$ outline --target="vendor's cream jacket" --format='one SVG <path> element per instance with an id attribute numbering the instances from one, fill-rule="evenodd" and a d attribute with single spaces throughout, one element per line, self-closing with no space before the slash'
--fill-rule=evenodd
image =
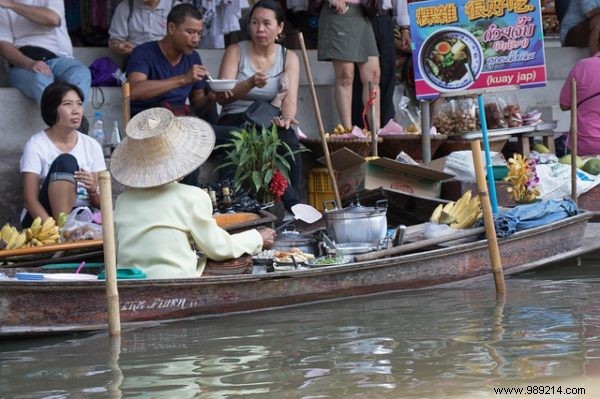
<path id="1" fill-rule="evenodd" d="M 199 188 L 173 182 L 162 186 L 146 189 L 129 189 L 118 196 L 115 208 L 115 222 L 117 246 L 117 263 L 119 267 L 138 267 L 146 273 L 148 278 L 178 278 L 199 277 L 204 269 L 207 257 L 217 261 L 238 257 L 245 253 L 251 254 L 260 250 L 263 241 L 261 236 L 255 229 L 236 234 L 230 234 L 218 226 L 212 215 L 212 206 L 208 194 Z M 206 256 L 198 257 L 191 243 Z"/>

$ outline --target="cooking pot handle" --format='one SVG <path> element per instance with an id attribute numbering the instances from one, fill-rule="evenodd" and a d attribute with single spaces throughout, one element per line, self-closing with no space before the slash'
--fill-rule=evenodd
<path id="1" fill-rule="evenodd" d="M 335 200 L 326 200 L 324 201 L 323 202 L 323 207 L 325 212 L 329 211 L 336 210 L 338 209 L 336 205 Z M 329 209 L 328 205 L 332 205 L 332 209 Z"/>
<path id="2" fill-rule="evenodd" d="M 375 204 L 375 210 L 379 210 L 377 209 L 380 208 L 387 210 L 388 206 L 388 200 L 386 199 L 380 199 L 382 200 L 377 200 Z"/>

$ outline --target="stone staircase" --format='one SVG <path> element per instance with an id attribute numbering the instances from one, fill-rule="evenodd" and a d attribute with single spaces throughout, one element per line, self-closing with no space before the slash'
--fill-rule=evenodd
<path id="1" fill-rule="evenodd" d="M 23 96 L 18 90 L 8 87 L 7 74 L 0 63 L 0 132 L 2 139 L 0 143 L 0 176 L 3 188 L 0 193 L 0 223 L 9 222 L 17 224 L 20 210 L 22 206 L 22 180 L 18 171 L 21 151 L 25 143 L 31 135 L 45 127 L 35 102 Z M 551 39 L 546 41 L 546 56 L 548 83 L 546 87 L 518 91 L 518 97 L 522 110 L 533 106 L 542 112 L 544 120 L 559 120 L 557 131 L 567 131 L 569 124 L 569 113 L 560 111 L 558 100 L 560 89 L 569 71 L 578 59 L 586 55 L 584 50 L 572 48 L 561 48 L 557 41 Z M 316 50 L 309 50 L 308 55 L 324 126 L 326 130 L 331 128 L 338 120 L 333 93 L 333 73 L 331 64 L 317 61 Z M 297 119 L 301 122 L 300 128 L 308 137 L 316 137 L 319 133 L 309 87 L 301 54 L 296 51 L 301 60 L 301 72 Z M 109 127 L 117 120 L 123 132 L 121 100 L 122 96 L 120 87 L 103 87 L 102 91 L 104 95 L 104 103 L 97 109 L 103 113 L 105 125 Z M 75 56 L 88 66 L 97 58 L 109 55 L 120 65 L 120 61 L 105 48 L 75 48 Z M 223 50 L 199 50 L 203 61 L 213 75 L 217 73 Z M 88 98 L 85 105 L 85 114 L 91 124 L 95 110 Z M 209 162 L 205 166 L 206 170 L 201 179 L 213 179 L 211 172 L 214 165 Z M 306 175 L 312 166 L 311 156 L 304 156 Z"/>

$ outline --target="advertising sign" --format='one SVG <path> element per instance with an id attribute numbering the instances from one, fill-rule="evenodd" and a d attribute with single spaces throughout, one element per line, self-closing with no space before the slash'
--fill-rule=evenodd
<path id="1" fill-rule="evenodd" d="M 410 3 L 409 11 L 416 93 L 418 99 L 432 99 L 443 93 L 460 94 L 471 91 L 478 92 L 493 88 L 512 87 L 526 88 L 546 85 L 546 74 L 540 0 L 431 0 Z"/>

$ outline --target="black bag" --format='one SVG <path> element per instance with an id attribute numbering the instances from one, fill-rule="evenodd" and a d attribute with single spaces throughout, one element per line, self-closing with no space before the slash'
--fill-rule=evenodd
<path id="1" fill-rule="evenodd" d="M 256 125 L 257 127 L 270 128 L 272 124 L 272 120 L 276 117 L 281 115 L 281 109 L 273 105 L 269 102 L 262 100 L 257 100 L 252 103 L 244 113 L 245 120 L 250 123 Z"/>
<path id="2" fill-rule="evenodd" d="M 50 51 L 40 47 L 34 46 L 23 46 L 18 49 L 21 53 L 35 61 L 45 61 L 50 59 L 57 58 L 56 54 Z"/>

